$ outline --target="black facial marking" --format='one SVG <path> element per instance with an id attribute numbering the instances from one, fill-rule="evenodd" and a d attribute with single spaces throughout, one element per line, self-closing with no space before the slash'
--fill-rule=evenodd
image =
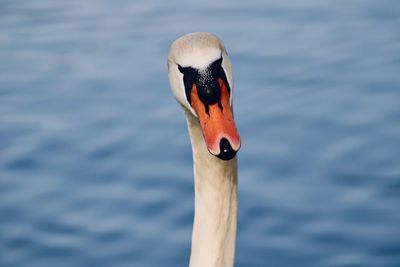
<path id="1" fill-rule="evenodd" d="M 198 74 L 196 70 L 196 69 L 189 67 L 181 67 L 178 63 L 178 67 L 179 71 L 183 74 L 183 79 L 185 90 L 186 97 L 188 102 L 191 103 L 191 92 L 193 84 L 195 84 L 195 82 L 198 78 Z"/>
<path id="2" fill-rule="evenodd" d="M 218 83 L 218 78 L 222 79 L 226 86 L 229 94 L 230 94 L 230 88 L 224 71 L 221 64 L 223 59 L 221 56 L 220 58 L 212 63 L 205 69 L 201 70 L 195 69 L 191 67 L 181 67 L 178 63 L 178 69 L 183 75 L 183 80 L 185 88 L 186 98 L 191 105 L 191 93 L 193 84 L 196 84 L 197 89 L 197 93 L 201 101 L 204 105 L 207 114 L 209 114 L 209 106 L 217 103 L 222 111 L 221 96 L 221 89 Z"/>

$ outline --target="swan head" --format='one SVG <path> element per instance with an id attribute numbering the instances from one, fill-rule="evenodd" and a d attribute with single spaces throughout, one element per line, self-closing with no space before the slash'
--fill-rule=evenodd
<path id="1" fill-rule="evenodd" d="M 223 160 L 230 160 L 235 156 L 240 147 L 241 141 L 234 120 L 232 106 L 233 84 L 232 69 L 230 60 L 223 44 L 218 37 L 210 33 L 204 33 L 199 32 L 185 35 L 173 42 L 169 51 L 168 58 L 168 70 L 170 85 L 173 93 L 179 103 L 185 108 L 189 110 L 192 115 L 198 119 L 208 151 L 212 154 Z"/>

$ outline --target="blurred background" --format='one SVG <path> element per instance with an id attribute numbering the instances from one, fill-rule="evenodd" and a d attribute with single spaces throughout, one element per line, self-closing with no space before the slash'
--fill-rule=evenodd
<path id="1" fill-rule="evenodd" d="M 193 178 L 191 148 L 182 111 L 170 92 L 167 76 L 166 57 L 171 42 L 183 34 L 194 31 L 211 31 L 224 41 L 233 62 L 235 79 L 235 116 L 243 141 L 239 157 L 239 219 L 236 266 L 316 267 L 321 266 L 399 267 L 400 263 L 400 6 L 397 0 L 305 1 L 195 1 L 142 1 L 120 0 L 22 1 L 0 0 L 0 267 L 187 266 L 189 259 L 193 211 Z"/>

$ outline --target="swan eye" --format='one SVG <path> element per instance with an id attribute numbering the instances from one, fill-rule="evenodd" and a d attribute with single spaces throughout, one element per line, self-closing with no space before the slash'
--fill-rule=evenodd
<path id="1" fill-rule="evenodd" d="M 182 67 L 181 65 L 177 64 L 178 68 L 178 69 L 181 73 L 185 75 L 186 74 L 188 74 L 195 71 L 195 69 L 193 69 L 193 68 L 189 66 L 190 67 Z"/>
<path id="2" fill-rule="evenodd" d="M 222 55 L 221 57 L 212 63 L 210 65 L 211 68 L 215 68 L 221 66 L 223 59 Z"/>

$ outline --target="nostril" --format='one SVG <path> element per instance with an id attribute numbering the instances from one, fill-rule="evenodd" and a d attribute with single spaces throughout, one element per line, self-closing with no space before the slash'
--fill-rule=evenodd
<path id="1" fill-rule="evenodd" d="M 233 158 L 236 154 L 237 151 L 234 150 L 227 139 L 226 138 L 222 138 L 220 142 L 220 153 L 221 154 L 217 155 L 220 159 L 225 160 L 229 160 Z"/>

